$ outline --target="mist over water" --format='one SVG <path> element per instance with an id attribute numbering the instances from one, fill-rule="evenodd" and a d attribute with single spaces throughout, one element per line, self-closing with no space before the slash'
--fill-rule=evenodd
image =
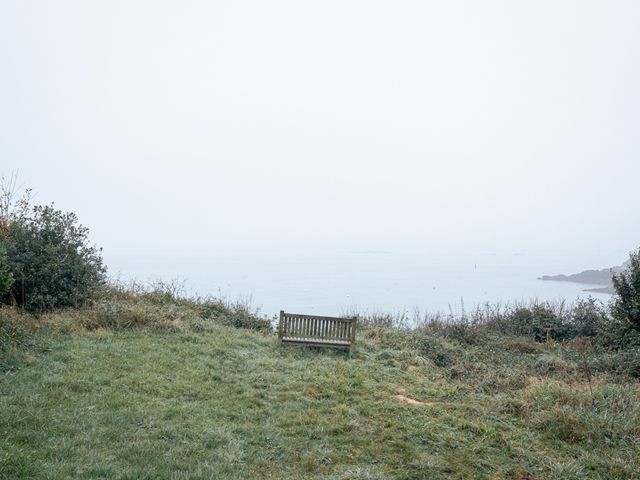
<path id="1" fill-rule="evenodd" d="M 538 276 L 620 265 L 640 239 L 637 205 L 640 111 L 640 1 L 559 1 L 519 2 L 458 0 L 449 2 L 402 1 L 294 2 L 289 0 L 217 2 L 59 0 L 52 2 L 0 1 L 0 175 L 20 170 L 20 183 L 35 190 L 35 201 L 75 213 L 104 252 L 111 274 L 129 278 L 184 278 L 189 292 L 235 298 L 249 298 L 269 316 L 281 309 L 333 314 L 349 311 L 444 311 L 483 302 L 568 298 L 586 295 L 581 285 L 537 281 Z M 270 249 L 281 253 L 244 254 L 254 249 Z"/>
<path id="2" fill-rule="evenodd" d="M 436 252 L 344 251 L 343 252 L 258 254 L 211 257 L 157 257 L 145 256 L 109 258 L 111 275 L 123 279 L 162 280 L 183 279 L 187 294 L 213 295 L 231 300 L 248 300 L 265 315 L 272 317 L 280 310 L 327 315 L 341 315 L 355 311 L 362 313 L 383 312 L 413 314 L 416 308 L 423 312 L 460 312 L 463 304 L 466 311 L 486 302 L 511 303 L 532 300 L 573 300 L 590 296 L 607 301 L 610 295 L 583 292 L 588 285 L 560 282 L 542 282 L 537 277 L 547 273 L 571 273 L 591 267 L 572 257 L 512 252 L 482 251 L 455 253 Z"/>

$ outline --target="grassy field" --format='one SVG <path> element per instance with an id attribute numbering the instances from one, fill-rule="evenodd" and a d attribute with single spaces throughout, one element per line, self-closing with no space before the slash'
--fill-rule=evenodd
<path id="1" fill-rule="evenodd" d="M 384 479 L 506 478 L 511 479 L 640 479 L 640 389 L 636 383 L 596 372 L 591 382 L 586 381 L 579 351 L 571 346 L 547 346 L 516 337 L 487 337 L 477 344 L 467 345 L 426 335 L 408 342 L 406 333 L 372 328 L 360 333 L 358 350 L 351 358 L 339 352 L 296 347 L 279 348 L 272 334 L 212 324 L 189 330 L 173 331 L 68 328 L 26 348 L 19 367 L 0 372 L 0 478 L 257 479 L 263 478 Z"/>

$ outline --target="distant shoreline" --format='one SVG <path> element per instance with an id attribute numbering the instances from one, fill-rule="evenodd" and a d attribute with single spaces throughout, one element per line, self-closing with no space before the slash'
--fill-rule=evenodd
<path id="1" fill-rule="evenodd" d="M 551 281 L 567 282 L 590 285 L 601 285 L 598 287 L 584 289 L 585 292 L 608 294 L 613 295 L 615 292 L 612 279 L 613 275 L 621 272 L 626 268 L 627 262 L 619 266 L 597 270 L 593 269 L 583 271 L 579 273 L 567 275 L 563 274 L 555 275 L 544 275 L 538 280 Z"/>

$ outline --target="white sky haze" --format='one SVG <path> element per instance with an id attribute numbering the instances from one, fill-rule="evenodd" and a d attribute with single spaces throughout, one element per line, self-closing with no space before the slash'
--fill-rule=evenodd
<path id="1" fill-rule="evenodd" d="M 347 248 L 364 249 L 443 248 L 582 249 L 586 254 L 606 251 L 618 259 L 640 244 L 639 186 L 640 167 L 640 2 L 634 1 L 321 1 L 178 1 L 0 0 L 0 173 L 19 170 L 22 183 L 35 189 L 38 201 L 76 212 L 106 253 L 200 254 L 264 249 Z"/>

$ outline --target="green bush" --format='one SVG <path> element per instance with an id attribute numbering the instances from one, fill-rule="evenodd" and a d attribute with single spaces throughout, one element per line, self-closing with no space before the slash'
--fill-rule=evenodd
<path id="1" fill-rule="evenodd" d="M 44 311 L 59 307 L 78 306 L 86 302 L 104 282 L 105 269 L 99 250 L 88 243 L 88 229 L 79 224 L 75 214 L 62 212 L 50 206 L 36 206 L 26 214 L 13 219 L 8 225 L 7 234 L 3 236 L 0 242 L 6 248 L 9 267 L 13 275 L 14 282 L 8 294 L 2 296 L 5 303 L 13 302 L 31 311 Z"/>
<path id="2" fill-rule="evenodd" d="M 0 243 L 0 297 L 8 293 L 14 283 L 14 279 L 12 274 L 8 263 L 7 254 L 5 246 Z"/>
<path id="3" fill-rule="evenodd" d="M 522 307 L 514 309 L 507 318 L 504 328 L 505 333 L 516 335 L 532 336 L 538 340 L 544 340 L 544 327 L 548 326 L 552 327 L 552 331 L 557 332 L 562 329 L 562 318 L 549 306 L 545 304 L 534 304 L 529 307 Z"/>
<path id="4" fill-rule="evenodd" d="M 612 313 L 615 318 L 626 323 L 636 331 L 640 331 L 640 250 L 630 254 L 630 259 L 629 264 L 626 270 L 618 274 L 613 275 L 613 281 L 616 294 L 612 307 Z"/>
<path id="5" fill-rule="evenodd" d="M 567 332 L 571 338 L 582 337 L 595 337 L 611 330 L 614 326 L 610 317 L 605 307 L 595 299 L 591 297 L 587 299 L 578 299 L 571 310 Z"/>
<path id="6" fill-rule="evenodd" d="M 569 308 L 565 308 L 563 304 L 555 305 L 547 303 L 535 303 L 529 306 L 513 308 L 504 318 L 488 322 L 488 326 L 497 327 L 502 333 L 533 338 L 539 341 L 545 341 L 547 336 L 545 327 L 550 327 L 549 335 L 553 340 L 564 341 L 582 337 L 596 337 L 606 333 L 610 335 L 615 330 L 616 326 L 605 307 L 594 298 L 579 299 Z"/>

